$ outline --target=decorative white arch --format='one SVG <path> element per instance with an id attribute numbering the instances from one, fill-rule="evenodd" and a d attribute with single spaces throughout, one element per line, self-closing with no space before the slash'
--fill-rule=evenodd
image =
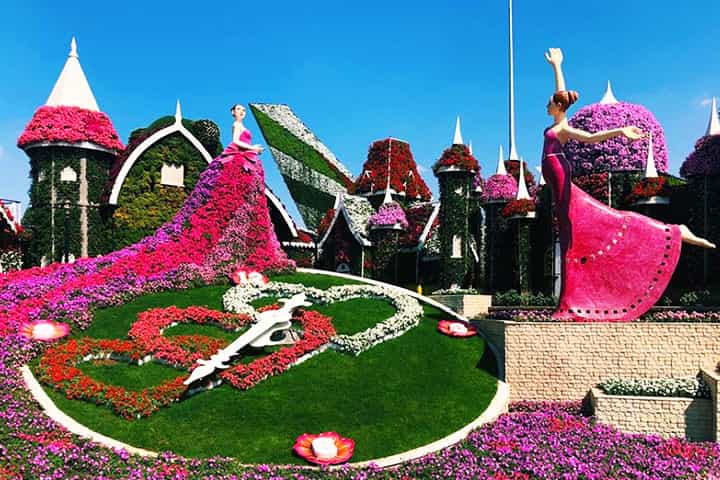
<path id="1" fill-rule="evenodd" d="M 176 106 L 175 121 L 173 124 L 158 131 L 143 141 L 130 155 L 125 161 L 113 184 L 108 204 L 117 205 L 120 191 L 125 180 L 135 162 L 139 159 L 142 154 L 158 141 L 163 138 L 174 133 L 179 133 L 187 139 L 201 154 L 208 164 L 213 160 L 210 154 L 196 137 L 183 126 L 180 102 L 178 99 Z"/>
<path id="2" fill-rule="evenodd" d="M 341 192 L 336 195 L 335 206 L 335 214 L 326 232 L 323 237 L 318 243 L 318 248 L 323 248 L 324 245 L 333 229 L 335 224 L 341 213 L 344 217 L 349 228 L 353 236 L 360 245 L 365 246 L 370 246 L 373 244 L 364 238 L 356 231 L 356 227 L 347 211 L 344 200 L 344 196 Z"/>
<path id="3" fill-rule="evenodd" d="M 287 211 L 285 207 L 275 194 L 266 186 L 265 189 L 265 195 L 273 204 L 277 208 L 286 224 L 290 230 L 291 234 L 293 238 L 298 238 L 298 233 L 294 222 Z"/>

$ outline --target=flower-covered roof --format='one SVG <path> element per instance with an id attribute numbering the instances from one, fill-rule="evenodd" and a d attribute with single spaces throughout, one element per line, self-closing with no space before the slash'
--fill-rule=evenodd
<path id="1" fill-rule="evenodd" d="M 348 227 L 357 241 L 362 245 L 368 246 L 371 245 L 369 237 L 369 220 L 375 211 L 368 199 L 360 196 L 345 194 L 339 194 L 337 195 L 335 208 L 329 210 L 321 220 L 319 230 L 324 232 L 319 244 L 320 248 L 324 244 L 332 231 L 340 215 L 343 215 L 347 223 Z"/>
<path id="2" fill-rule="evenodd" d="M 474 172 L 479 171 L 479 166 L 477 161 L 470 151 L 467 145 L 460 144 L 455 144 L 445 150 L 439 159 L 432 168 L 436 174 L 441 170 L 458 170 Z"/>
<path id="3" fill-rule="evenodd" d="M 408 221 L 405 213 L 401 206 L 396 202 L 392 201 L 387 203 L 383 203 L 380 207 L 377 212 L 370 216 L 369 223 L 370 227 L 388 227 L 399 226 L 404 229 L 408 227 Z"/>
<path id="4" fill-rule="evenodd" d="M 507 201 L 514 200 L 517 195 L 518 184 L 512 174 L 496 174 L 489 177 L 485 183 L 481 197 L 481 201 L 485 202 L 496 201 Z"/>
<path id="5" fill-rule="evenodd" d="M 22 233 L 23 229 L 21 225 L 17 222 L 12 213 L 0 199 L 0 231 L 5 230 L 10 232 L 16 235 Z"/>
<path id="6" fill-rule="evenodd" d="M 648 109 L 640 105 L 623 102 L 593 104 L 582 108 L 569 119 L 570 126 L 594 133 L 600 131 L 634 125 L 644 131 L 652 134 L 655 164 L 658 172 L 668 173 L 668 157 L 663 128 Z M 565 144 L 564 151 L 573 168 L 575 174 L 583 174 L 610 171 L 645 170 L 648 153 L 648 138 L 632 141 L 620 136 L 595 144 L 589 144 L 571 140 Z"/>
<path id="7" fill-rule="evenodd" d="M 687 178 L 688 177 L 704 175 L 716 175 L 720 174 L 720 135 L 705 135 L 696 141 L 693 152 L 690 153 L 680 168 L 680 175 Z"/>
<path id="8" fill-rule="evenodd" d="M 73 37 L 69 54 L 64 66 L 45 105 L 37 110 L 16 143 L 22 149 L 34 144 L 47 142 L 54 143 L 74 143 L 89 142 L 109 150 L 121 151 L 124 147 L 112 123 L 107 115 L 100 110 L 79 61 L 76 42 Z"/>
<path id="9" fill-rule="evenodd" d="M 399 240 L 400 245 L 405 249 L 414 249 L 422 246 L 426 243 L 428 239 L 437 228 L 439 224 L 439 211 L 440 203 L 431 203 L 414 204 L 405 210 L 408 226 L 401 234 Z"/>
<path id="10" fill-rule="evenodd" d="M 686 159 L 680 169 L 681 176 L 686 177 L 705 175 L 715 175 L 720 174 L 720 118 L 718 115 L 716 99 L 713 96 L 709 123 L 705 135 L 697 140 L 693 151 Z"/>
<path id="11" fill-rule="evenodd" d="M 21 148 L 26 148 L 34 144 L 47 142 L 54 143 L 76 143 L 89 142 L 109 150 L 122 151 L 124 147 L 111 121 L 105 113 L 74 106 L 45 106 L 39 107 L 18 140 L 17 145 Z"/>
<path id="12" fill-rule="evenodd" d="M 355 181 L 353 189 L 354 193 L 361 195 L 383 193 L 387 188 L 389 176 L 390 189 L 396 194 L 404 196 L 409 199 L 425 201 L 430 201 L 431 193 L 427 185 L 422 178 L 419 172 L 408 143 L 394 138 L 386 138 L 372 143 L 369 149 L 368 156 L 361 173 Z"/>

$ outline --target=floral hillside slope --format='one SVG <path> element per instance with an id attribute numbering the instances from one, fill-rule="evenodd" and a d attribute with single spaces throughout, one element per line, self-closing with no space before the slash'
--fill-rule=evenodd
<path id="1" fill-rule="evenodd" d="M 275 238 L 267 211 L 266 199 L 262 192 L 263 179 L 254 177 L 235 162 L 224 164 L 213 162 L 201 175 L 196 187 L 174 219 L 158 229 L 156 233 L 129 247 L 102 257 L 80 260 L 73 265 L 52 266 L 48 269 L 33 269 L 0 276 L 0 333 L 14 333 L 22 323 L 39 319 L 68 320 L 81 329 L 89 324 L 92 308 L 117 304 L 142 293 L 209 283 L 227 277 L 239 263 L 249 270 L 276 271 L 293 267 Z"/>

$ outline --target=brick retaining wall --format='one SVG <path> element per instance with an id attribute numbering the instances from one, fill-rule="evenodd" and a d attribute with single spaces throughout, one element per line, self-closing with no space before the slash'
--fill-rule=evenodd
<path id="1" fill-rule="evenodd" d="M 475 322 L 491 343 L 504 355 L 505 379 L 511 389 L 511 401 L 526 400 L 574 400 L 584 398 L 592 387 L 610 377 L 637 378 L 659 378 L 695 376 L 702 366 L 715 365 L 720 359 L 720 323 L 586 323 L 552 322 L 542 323 L 520 322 L 482 319 Z"/>

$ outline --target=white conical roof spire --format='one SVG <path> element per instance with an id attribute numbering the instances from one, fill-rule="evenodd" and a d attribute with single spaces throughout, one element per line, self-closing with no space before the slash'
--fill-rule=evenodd
<path id="1" fill-rule="evenodd" d="M 658 173 L 656 167 L 654 156 L 653 148 L 652 133 L 650 133 L 648 140 L 648 152 L 645 173 L 645 178 L 654 178 L 658 177 Z"/>
<path id="2" fill-rule="evenodd" d="M 720 117 L 718 116 L 717 103 L 716 97 L 712 97 L 711 110 L 710 118 L 707 130 L 705 135 L 720 135 Z"/>
<path id="3" fill-rule="evenodd" d="M 390 192 L 390 187 L 386 188 L 383 201 L 383 204 L 385 204 L 393 202 L 392 196 Z"/>
<path id="4" fill-rule="evenodd" d="M 456 123 L 453 141 L 453 145 L 462 145 L 464 144 L 461 133 L 460 123 L 460 119 L 459 115 L 456 119 Z"/>
<path id="5" fill-rule="evenodd" d="M 504 156 L 503 147 L 504 146 L 500 145 L 499 150 L 498 165 L 497 163 L 496 174 L 499 175 L 506 175 L 507 173 L 504 162 Z"/>
<path id="6" fill-rule="evenodd" d="M 77 43 L 73 36 L 71 43 L 71 49 L 63 69 L 54 86 L 46 103 L 47 106 L 75 106 L 95 111 L 99 111 L 98 105 L 80 64 L 77 49 Z"/>
<path id="7" fill-rule="evenodd" d="M 177 123 L 181 123 L 182 121 L 182 115 L 181 104 L 179 99 L 178 98 L 176 103 L 175 122 Z"/>
<path id="8" fill-rule="evenodd" d="M 614 94 L 612 90 L 610 80 L 608 80 L 607 83 L 607 88 L 605 93 L 599 103 L 602 104 L 615 104 L 619 103 Z"/>
<path id="9" fill-rule="evenodd" d="M 546 182 L 542 173 L 542 168 L 541 166 L 537 166 L 535 167 L 538 172 L 540 176 L 539 185 L 541 185 L 541 186 L 546 184 Z"/>
<path id="10" fill-rule="evenodd" d="M 473 155 L 473 153 L 472 140 L 470 140 L 469 143 L 468 148 L 470 155 Z"/>
<path id="11" fill-rule="evenodd" d="M 521 157 L 520 162 L 520 166 L 518 183 L 518 187 L 516 199 L 519 200 L 526 199 L 530 199 L 530 197 L 525 180 L 524 175 L 524 169 L 523 165 L 524 161 Z"/>

